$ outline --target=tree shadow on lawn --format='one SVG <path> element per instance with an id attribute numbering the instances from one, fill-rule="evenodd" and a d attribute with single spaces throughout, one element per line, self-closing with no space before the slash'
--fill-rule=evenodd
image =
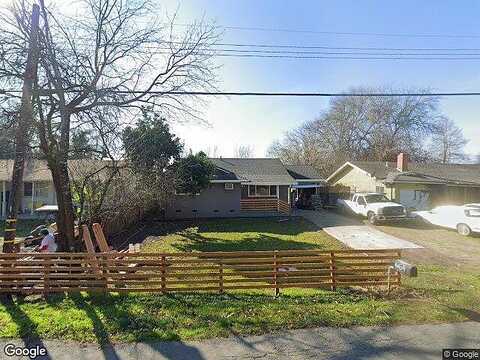
<path id="1" fill-rule="evenodd" d="M 190 229 L 194 229 L 199 233 L 252 233 L 260 232 L 274 234 L 295 236 L 307 231 L 319 231 L 318 227 L 303 218 L 294 217 L 288 218 L 244 218 L 222 219 L 202 219 L 150 222 L 146 223 L 139 228 L 138 224 L 133 228 L 128 231 L 121 233 L 109 238 L 109 243 L 113 245 L 116 249 L 126 248 L 129 243 L 141 243 L 149 237 L 159 237 L 174 234 L 182 234 L 187 231 L 191 233 Z"/>
<path id="2" fill-rule="evenodd" d="M 445 305 L 447 308 L 456 312 L 468 319 L 469 321 L 480 322 L 480 312 L 474 311 L 474 310 L 457 307 L 453 307 L 446 305 Z"/>
<path id="3" fill-rule="evenodd" d="M 196 224 L 199 233 L 205 232 L 226 233 L 230 232 L 234 233 L 255 232 L 295 236 L 307 231 L 317 231 L 318 229 L 314 224 L 300 217 L 289 217 L 281 218 L 241 218 L 208 220 L 208 219 L 200 221 Z"/>
<path id="4" fill-rule="evenodd" d="M 110 340 L 110 335 L 108 331 L 105 327 L 101 319 L 97 313 L 96 308 L 89 304 L 84 298 L 81 293 L 71 294 L 70 298 L 78 308 L 83 310 L 92 322 L 93 326 L 93 332 L 102 351 L 105 359 L 120 359 L 113 345 Z"/>
<path id="5" fill-rule="evenodd" d="M 210 237 L 206 237 L 197 232 L 191 231 L 186 231 L 181 233 L 182 236 L 192 241 L 189 242 L 177 242 L 172 246 L 182 252 L 201 251 L 240 251 L 269 250 L 302 250 L 315 249 L 322 250 L 322 244 L 314 243 L 309 243 L 296 240 L 287 240 L 261 233 L 254 237 L 248 236 L 242 238 L 238 240 L 231 240 L 220 238 Z M 325 249 L 329 249 L 329 245 L 324 245 Z"/>
<path id="6" fill-rule="evenodd" d="M 137 347 L 136 351 L 143 354 L 146 350 L 141 347 L 148 347 L 153 352 L 162 354 L 166 359 L 184 359 L 201 360 L 204 356 L 194 347 L 183 343 L 175 328 L 175 320 L 158 316 L 156 310 L 166 307 L 172 312 L 179 311 L 178 304 L 183 302 L 175 295 L 158 295 L 150 294 L 146 295 L 138 294 L 133 295 L 123 294 L 118 295 L 106 294 L 93 294 L 87 298 L 77 297 L 77 306 L 82 306 L 97 326 L 99 342 L 108 348 L 114 350 L 109 338 L 108 329 L 103 325 L 104 321 L 108 327 L 120 332 L 126 332 L 129 341 L 142 342 Z M 182 314 L 189 313 L 194 317 L 201 318 L 200 324 L 208 324 L 212 321 L 218 321 L 218 319 L 204 318 L 195 312 L 199 303 L 184 301 Z M 148 311 L 139 311 L 136 306 L 144 301 L 148 303 Z"/>
<path id="7" fill-rule="evenodd" d="M 37 330 L 37 324 L 23 311 L 19 305 L 23 302 L 23 298 L 18 298 L 16 302 L 11 298 L 6 297 L 2 297 L 1 302 L 12 319 L 14 323 L 18 326 L 19 330 L 18 329 L 19 335 L 23 342 L 25 347 L 32 348 L 38 345 L 41 348 L 47 349 L 47 355 L 43 356 L 39 356 L 36 358 L 40 360 L 47 359 L 51 359 L 48 353 L 48 348 L 43 342 Z"/>

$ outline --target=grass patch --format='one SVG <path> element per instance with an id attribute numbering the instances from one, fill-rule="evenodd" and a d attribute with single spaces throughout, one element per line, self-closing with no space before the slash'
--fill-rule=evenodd
<path id="1" fill-rule="evenodd" d="M 340 249 L 344 246 L 335 239 L 322 231 L 318 231 L 317 227 L 303 218 L 292 218 L 286 221 L 275 219 L 252 218 L 245 219 L 206 220 L 198 223 L 186 223 L 177 230 L 168 235 L 149 238 L 144 247 L 144 251 L 156 252 L 213 251 L 222 251 L 302 249 Z"/>
<path id="2" fill-rule="evenodd" d="M 234 292 L 222 295 L 181 294 L 177 295 L 143 294 L 131 294 L 125 295 L 111 294 L 106 296 L 82 294 L 68 296 L 58 295 L 45 300 L 39 297 L 16 301 L 12 304 L 0 306 L 0 337 L 28 338 L 34 335 L 39 337 L 100 343 L 117 342 L 174 340 L 188 340 L 227 336 L 233 333 L 242 335 L 257 334 L 288 329 L 321 326 L 387 325 L 403 323 L 424 323 L 472 320 L 480 321 L 480 273 L 471 273 L 435 266 L 421 266 L 419 278 L 404 280 L 404 285 L 387 297 L 382 294 L 342 289 L 335 291 L 293 289 L 283 290 L 279 298 L 273 299 L 271 291 L 250 291 Z"/>

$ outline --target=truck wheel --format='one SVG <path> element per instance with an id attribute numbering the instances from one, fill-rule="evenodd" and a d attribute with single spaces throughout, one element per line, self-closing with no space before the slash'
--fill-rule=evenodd
<path id="1" fill-rule="evenodd" d="M 374 212 L 369 212 L 367 215 L 368 220 L 370 224 L 375 225 L 377 225 L 378 221 L 377 222 L 377 218 Z"/>
<path id="2" fill-rule="evenodd" d="M 469 226 L 465 224 L 458 224 L 457 227 L 457 232 L 461 235 L 465 236 L 469 236 L 471 234 L 471 230 Z"/>

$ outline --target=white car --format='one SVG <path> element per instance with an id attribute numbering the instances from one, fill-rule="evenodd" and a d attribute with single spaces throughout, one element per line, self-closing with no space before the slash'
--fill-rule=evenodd
<path id="1" fill-rule="evenodd" d="M 353 195 L 351 200 L 338 199 L 338 204 L 343 207 L 355 213 L 355 214 L 367 217 L 370 223 L 374 225 L 381 221 L 396 220 L 402 220 L 407 218 L 407 213 L 406 208 L 402 205 L 391 201 L 383 193 L 357 193 Z"/>
<path id="2" fill-rule="evenodd" d="M 439 226 L 452 229 L 456 229 L 459 234 L 466 236 L 471 235 L 472 232 L 480 232 L 480 204 L 468 204 L 460 206 L 452 205 L 440 206 L 428 211 L 419 211 L 414 213 L 427 222 Z"/>

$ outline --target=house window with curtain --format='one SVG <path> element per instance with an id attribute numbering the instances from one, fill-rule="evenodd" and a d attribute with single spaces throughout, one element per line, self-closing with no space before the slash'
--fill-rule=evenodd
<path id="1" fill-rule="evenodd" d="M 275 185 L 249 185 L 248 189 L 248 193 L 249 197 L 276 197 L 277 195 L 277 186 Z"/>

